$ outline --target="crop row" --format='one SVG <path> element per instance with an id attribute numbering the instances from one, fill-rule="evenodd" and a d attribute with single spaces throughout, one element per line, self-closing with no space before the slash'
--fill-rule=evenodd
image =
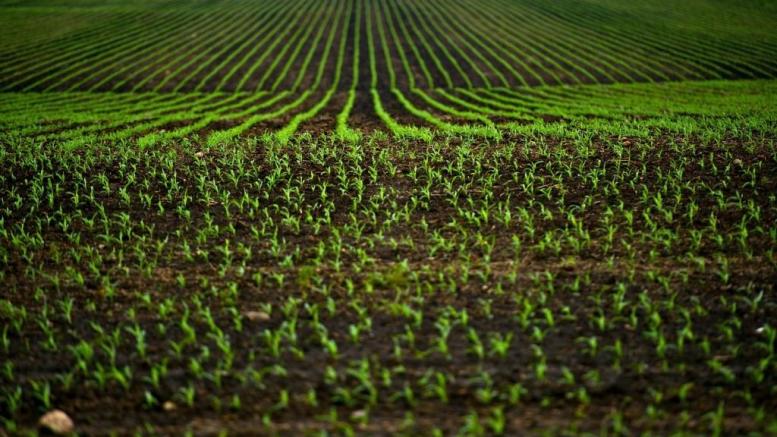
<path id="1" fill-rule="evenodd" d="M 266 133 L 288 139 L 296 132 L 309 130 L 304 124 L 326 110 L 333 100 L 341 101 L 331 131 L 342 138 L 359 137 L 362 126 L 349 122 L 355 101 L 366 99 L 382 129 L 398 137 L 429 139 L 437 132 L 496 139 L 504 134 L 545 131 L 555 133 L 567 127 L 589 123 L 610 124 L 612 133 L 636 131 L 653 127 L 684 129 L 682 125 L 699 126 L 698 119 L 709 118 L 710 123 L 726 123 L 729 118 L 748 117 L 751 124 L 764 124 L 767 131 L 774 122 L 775 109 L 772 101 L 777 89 L 772 81 L 695 82 L 656 84 L 592 85 L 568 87 L 496 88 L 462 88 L 427 90 L 416 88 L 407 93 L 395 88 L 385 94 L 374 88 L 368 93 L 354 87 L 359 77 L 358 60 L 366 56 L 370 74 L 377 69 L 378 54 L 373 50 L 360 57 L 356 49 L 348 92 L 335 92 L 338 85 L 348 80 L 336 75 L 334 81 L 325 84 L 325 62 L 318 63 L 315 82 L 306 90 L 251 93 L 158 93 L 154 94 L 90 93 L 7 93 L 0 105 L 0 124 L 6 137 L 29 138 L 58 142 L 70 148 L 100 141 L 117 141 L 135 139 L 143 146 L 200 135 L 212 145 L 243 135 Z M 345 62 L 347 26 L 341 34 L 329 33 L 324 56 Z M 303 69 L 311 68 L 313 56 L 308 54 Z M 277 120 L 284 120 L 281 124 L 269 125 Z"/>
<path id="2" fill-rule="evenodd" d="M 340 32 L 346 23 L 360 22 L 345 35 L 347 47 L 359 47 L 358 41 L 370 41 L 370 50 L 389 53 L 387 63 L 377 70 L 380 87 L 420 88 L 489 87 L 774 77 L 777 73 L 777 41 L 773 36 L 743 25 L 735 18 L 750 11 L 747 5 L 710 7 L 707 2 L 693 1 L 683 3 L 687 13 L 684 27 L 646 6 L 627 15 L 622 0 L 596 6 L 589 3 L 491 0 L 483 1 L 344 0 L 337 2 L 294 0 L 289 2 L 240 0 L 199 3 L 179 2 L 167 4 L 111 5 L 62 12 L 57 5 L 2 6 L 5 26 L 26 29 L 59 12 L 72 19 L 72 24 L 39 29 L 40 36 L 23 40 L 10 31 L 7 43 L 0 45 L 0 89 L 7 91 L 242 91 L 291 89 L 296 80 L 312 81 L 316 72 L 298 69 L 306 52 L 317 52 L 315 62 L 326 62 L 325 75 L 330 82 L 336 74 L 347 76 L 352 63 L 322 58 L 322 47 L 328 39 L 319 32 Z M 761 22 L 774 24 L 774 16 L 762 12 Z M 715 11 L 721 15 L 714 24 L 707 21 Z M 377 26 L 383 34 L 378 38 L 369 38 Z M 355 81 L 370 81 L 363 73 Z M 364 26 L 368 17 L 376 26 Z M 342 83 L 337 90 L 347 89 L 349 85 Z"/>

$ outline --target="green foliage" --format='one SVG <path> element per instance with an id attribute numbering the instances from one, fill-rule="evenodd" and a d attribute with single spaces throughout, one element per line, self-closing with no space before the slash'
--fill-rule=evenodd
<path id="1" fill-rule="evenodd" d="M 201 2 L 36 0 L 0 4 L 0 278 L 0 424 L 11 434 L 34 433 L 36 414 L 59 407 L 76 415 L 77 432 L 128 432 L 127 423 L 146 423 L 131 430 L 142 434 L 255 430 L 266 433 L 378 433 L 490 435 L 555 434 L 767 434 L 775 432 L 775 273 L 777 266 L 777 65 L 774 9 L 752 2 L 691 0 L 667 10 L 665 2 L 500 0 L 359 1 L 247 0 Z"/>

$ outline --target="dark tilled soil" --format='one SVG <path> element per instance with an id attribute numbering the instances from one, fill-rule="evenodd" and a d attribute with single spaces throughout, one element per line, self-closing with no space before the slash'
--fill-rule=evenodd
<path id="1" fill-rule="evenodd" d="M 97 174 L 107 174 L 113 193 L 96 189 L 96 200 L 114 220 L 110 233 L 118 232 L 118 214 L 127 214 L 138 234 L 123 243 L 102 239 L 100 226 L 90 229 L 78 218 L 67 233 L 52 223 L 39 228 L 45 244 L 33 248 L 27 259 L 6 236 L 0 240 L 5 255 L 3 300 L 29 313 L 20 330 L 9 328 L 2 361 L 13 364 L 13 379 L 3 374 L 4 387 L 23 386 L 22 407 L 12 415 L 21 428 L 32 427 L 44 407 L 32 384 L 50 383 L 52 405 L 71 414 L 80 433 L 134 432 L 215 434 L 224 429 L 239 434 L 299 434 L 319 429 L 370 434 L 422 433 L 491 430 L 501 421 L 507 433 L 648 431 L 662 435 L 678 430 L 704 435 L 719 428 L 732 435 L 768 430 L 775 410 L 775 374 L 769 366 L 760 383 L 753 378 L 753 366 L 766 357 L 764 330 L 776 317 L 774 240 L 752 227 L 746 253 L 733 240 L 743 216 L 735 206 L 724 207 L 701 187 L 713 187 L 729 200 L 739 193 L 759 208 L 761 227 L 776 222 L 777 167 L 768 140 L 730 140 L 719 146 L 686 139 L 692 148 L 675 148 L 676 139 L 668 135 L 649 139 L 598 138 L 589 156 L 559 183 L 549 183 L 558 170 L 553 153 L 578 153 L 570 142 L 550 141 L 550 152 L 534 146 L 506 157 L 507 144 L 480 145 L 365 142 L 360 160 L 345 157 L 348 147 L 317 162 L 315 141 L 275 151 L 260 146 L 243 154 L 233 150 L 174 150 L 134 156 L 104 149 L 97 157 L 58 155 L 55 146 L 33 155 L 50 164 L 42 171 L 65 184 L 52 209 L 43 204 L 37 216 L 93 216 L 98 210 L 88 201 L 76 209 L 68 197 L 82 176 L 77 163 L 92 160 L 85 180 L 99 188 Z M 354 191 L 334 188 L 332 224 L 319 233 L 305 222 L 298 232 L 280 224 L 286 210 L 300 216 L 323 214 L 317 184 L 342 185 L 334 170 L 375 163 L 387 152 L 396 174 L 383 167 L 361 195 L 363 206 L 383 189 L 389 197 L 375 209 L 381 220 L 356 217 L 363 237 L 352 234 Z M 516 209 L 514 224 L 465 224 L 466 238 L 448 223 L 461 219 L 439 181 L 411 176 L 426 159 L 477 204 L 490 196 L 527 209 L 536 219 L 536 237 L 529 237 Z M 557 213 L 545 218 L 522 186 L 524 171 L 537 163 L 538 187 L 551 196 L 533 198 L 554 211 L 552 202 L 591 206 L 577 214 L 593 243 L 580 254 L 565 245 L 559 254 L 538 251 L 542 235 L 570 228 L 568 217 Z M 251 231 L 268 220 L 232 208 L 229 217 L 218 197 L 207 202 L 197 180 L 201 175 L 236 195 L 257 196 L 275 222 L 286 249 L 273 256 L 268 236 L 256 240 Z M 643 189 L 626 181 L 635 179 L 651 193 L 662 192 L 664 176 L 679 169 L 697 193 L 693 200 L 701 211 L 690 223 L 682 214 L 689 198 L 680 198 L 675 221 L 667 222 L 642 197 Z M 3 199 L 5 227 L 30 221 L 31 179 L 38 173 L 29 160 L 3 163 L 14 177 L 5 179 L 23 199 L 19 207 Z M 169 152 L 182 191 L 194 197 L 191 222 L 180 219 L 159 175 L 164 167 Z M 98 346 L 86 372 L 79 371 L 73 350 L 81 340 L 106 345 L 96 328 L 119 335 L 114 361 Z M 598 223 L 621 202 L 634 213 L 632 232 L 619 214 L 613 248 L 605 251 L 606 235 Z M 281 186 L 257 188 L 257 180 L 267 184 L 276 161 L 284 162 L 279 176 L 302 191 L 302 204 L 286 203 Z M 710 212 L 716 211 L 716 226 L 726 238 L 722 248 L 709 238 L 694 249 L 689 230 L 705 228 Z M 670 248 L 654 246 L 649 240 L 652 220 L 681 236 Z M 317 244 L 335 242 L 334 227 L 344 238 L 343 250 L 315 264 Z M 270 353 L 264 333 L 285 332 L 294 320 L 296 341 L 284 336 L 278 356 Z M 98 366 L 130 370 L 128 386 L 110 375 L 101 386 Z M 383 221 L 415 201 L 410 220 L 384 229 Z M 140 205 L 139 192 L 151 192 L 166 208 L 165 213 Z M 511 334 L 511 346 L 503 356 L 493 353 L 491 339 Z M 180 246 L 184 240 L 210 256 L 187 261 Z M 334 358 L 318 339 L 321 325 L 339 347 Z M 131 172 L 139 185 L 130 185 L 131 205 L 123 204 L 118 194 Z M 605 166 L 608 172 L 596 188 L 582 175 Z M 434 234 L 446 236 L 460 248 L 434 250 Z M 620 197 L 604 190 L 607 180 L 623 174 Z M 146 350 L 141 357 L 130 329 L 144 328 Z M 438 346 L 443 319 L 452 324 L 445 353 Z M 167 370 L 157 386 L 150 381 L 151 368 L 164 362 Z M 479 333 L 486 355 L 474 354 L 469 330 Z M 231 265 L 222 271 L 225 256 L 219 252 L 226 239 L 234 252 Z M 657 318 L 668 345 L 658 353 L 654 328 Z M 367 315 L 371 327 L 354 343 L 350 326 L 362 326 Z M 217 235 L 196 240 L 208 222 L 220 227 Z M 252 172 L 236 182 L 229 179 L 241 162 Z M 181 319 L 187 317 L 198 340 L 189 344 Z M 168 241 L 150 267 L 146 258 L 163 239 Z M 96 274 L 86 265 L 97 253 L 104 259 Z M 516 257 L 512 235 L 522 235 L 524 251 Z M 692 337 L 678 343 L 688 319 L 692 321 Z M 229 359 L 220 347 L 219 331 L 232 347 Z M 15 313 L 6 305 L 0 314 L 8 327 Z M 720 257 L 725 258 L 730 276 L 721 280 Z M 433 389 L 444 374 L 445 398 Z M 463 162 L 463 174 L 448 173 L 457 162 Z M 47 329 L 53 331 L 56 347 L 47 346 Z M 70 319 L 60 305 L 73 299 Z M 494 241 L 488 254 L 478 238 Z M 618 143 L 628 151 L 621 158 L 613 151 Z M 84 285 L 74 282 L 72 272 L 82 272 Z M 759 168 L 756 187 L 747 171 Z M 193 390 L 194 402 L 187 406 L 185 390 Z M 250 257 L 239 251 L 240 244 L 254 249 Z M 283 258 L 299 248 L 290 267 Z M 268 313 L 257 320 L 249 316 L 251 310 Z M 159 314 L 164 302 L 170 302 L 170 314 Z M 469 314 L 466 324 L 450 312 Z M 428 181 L 431 197 L 419 196 Z M 367 254 L 373 261 L 362 265 L 359 254 Z M 63 278 L 56 287 L 48 278 L 53 275 Z M 484 177 L 499 169 L 491 184 Z M 203 365 L 202 377 L 191 359 Z M 139 223 L 155 228 L 151 236 Z"/>

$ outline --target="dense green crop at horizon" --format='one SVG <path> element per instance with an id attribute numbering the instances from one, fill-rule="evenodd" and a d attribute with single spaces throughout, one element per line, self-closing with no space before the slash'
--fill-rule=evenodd
<path id="1" fill-rule="evenodd" d="M 349 140 L 378 129 L 396 136 L 429 139 L 434 131 L 496 138 L 500 129 L 514 130 L 517 125 L 656 114 L 660 99 L 689 99 L 704 106 L 710 90 L 704 85 L 649 87 L 651 83 L 776 78 L 777 72 L 777 13 L 757 2 L 689 1 L 679 6 L 656 0 L 635 4 L 618 0 L 544 2 L 536 0 L 507 0 L 431 2 L 371 0 L 221 1 L 54 2 L 47 0 L 36 2 L 1 1 L 0 87 L 7 109 L 0 117 L 9 132 L 49 140 L 59 138 L 69 146 L 104 140 L 137 139 L 142 146 L 198 135 L 211 144 L 268 133 L 284 141 L 299 132 L 332 133 Z M 707 111 L 696 104 L 690 112 Z M 645 114 L 639 101 L 648 100 Z"/>

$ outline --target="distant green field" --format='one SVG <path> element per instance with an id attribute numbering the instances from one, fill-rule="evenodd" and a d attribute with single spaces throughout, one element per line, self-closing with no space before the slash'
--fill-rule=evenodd
<path id="1" fill-rule="evenodd" d="M 73 431 L 80 435 L 713 435 L 777 435 L 777 17 L 774 1 L 478 0 L 0 0 L 0 436 Z M 73 420 L 49 421 L 56 409 Z"/>
<path id="2" fill-rule="evenodd" d="M 218 141 L 267 131 L 288 139 L 300 130 L 316 133 L 336 132 L 348 136 L 378 129 L 396 134 L 428 136 L 427 128 L 443 131 L 480 131 L 495 124 L 524 123 L 564 110 L 564 99 L 581 100 L 579 89 L 602 96 L 623 93 L 579 85 L 744 79 L 771 79 L 777 75 L 777 12 L 758 2 L 688 1 L 679 5 L 655 0 L 636 4 L 619 0 L 546 2 L 537 0 L 439 1 L 229 1 L 2 2 L 0 57 L 0 91 L 47 94 L 29 99 L 54 99 L 69 111 L 95 104 L 79 117 L 95 112 L 81 141 L 144 136 L 147 143 L 162 128 L 167 139 L 208 132 Z M 81 102 L 81 106 L 68 104 L 71 98 Z M 16 94 L 6 94 L 7 100 L 16 101 Z M 544 113 L 549 104 L 561 106 Z M 49 116 L 50 103 L 40 116 Z M 98 115 L 102 107 L 111 117 Z M 123 130 L 109 127 L 123 123 Z M 34 110 L 24 115 L 35 119 Z"/>

